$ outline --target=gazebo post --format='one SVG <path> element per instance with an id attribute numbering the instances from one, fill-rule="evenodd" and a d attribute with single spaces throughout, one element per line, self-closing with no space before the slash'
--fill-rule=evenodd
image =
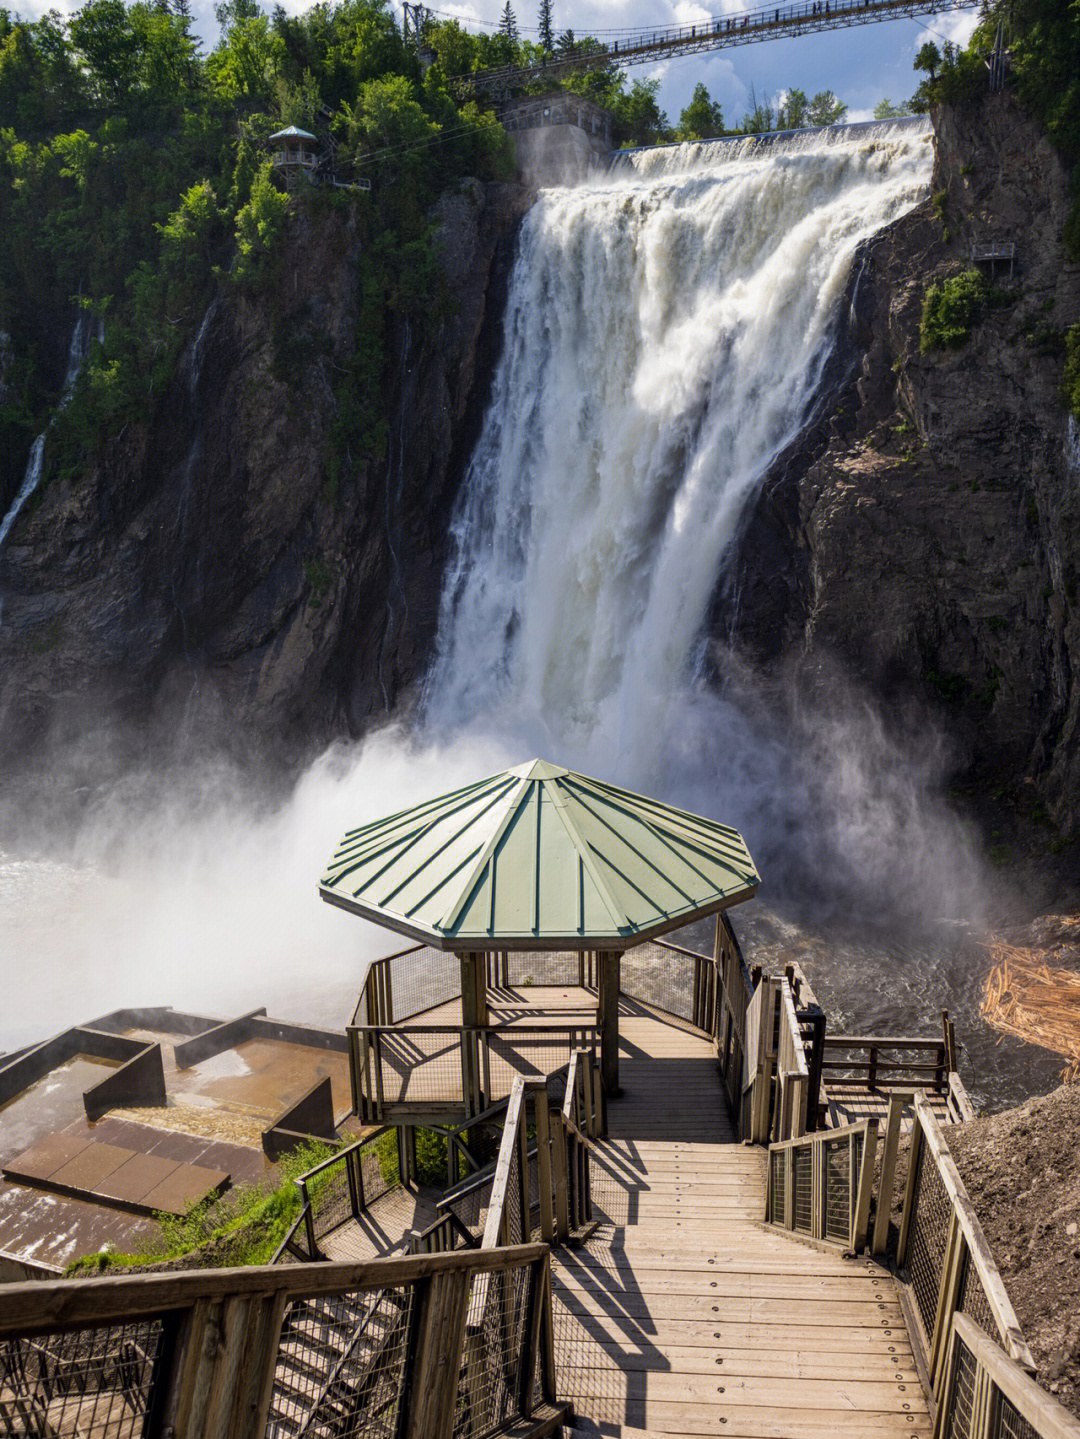
<path id="1" fill-rule="evenodd" d="M 621 1092 L 619 1082 L 619 1036 L 618 1013 L 620 985 L 620 972 L 622 953 L 618 951 L 598 951 L 597 956 L 599 963 L 598 986 L 598 1021 L 601 1032 L 601 1074 L 605 1092 L 608 1097 L 615 1097 Z"/>
<path id="2" fill-rule="evenodd" d="M 475 1100 L 478 1112 L 491 1098 L 482 1093 L 483 1071 L 481 1060 L 481 1042 L 476 1030 L 487 1026 L 489 1022 L 486 979 L 486 955 L 480 952 L 471 951 L 460 954 L 461 982 L 462 1039 L 463 1053 L 464 1103 L 467 1114 Z"/>

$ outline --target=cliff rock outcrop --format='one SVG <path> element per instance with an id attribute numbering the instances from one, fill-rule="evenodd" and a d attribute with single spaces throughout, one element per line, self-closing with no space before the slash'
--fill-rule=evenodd
<path id="1" fill-rule="evenodd" d="M 391 326 L 384 414 L 389 435 L 380 457 L 357 463 L 333 454 L 339 378 L 357 343 L 361 255 L 348 211 L 299 205 L 292 212 L 274 285 L 254 296 L 223 289 L 152 416 L 109 437 L 97 462 L 73 483 L 54 479 L 26 509 L 0 555 L 0 751 L 8 765 L 31 760 L 44 741 L 86 732 L 100 719 L 131 719 L 130 733 L 188 730 L 192 738 L 260 747 L 287 761 L 388 711 L 426 662 L 434 629 L 451 501 L 482 412 L 516 226 L 529 197 L 522 186 L 466 182 L 437 202 L 438 253 L 452 304 L 420 342 L 404 320 Z"/>
<path id="2" fill-rule="evenodd" d="M 1060 396 L 1064 330 L 1080 318 L 1080 266 L 1068 263 L 1060 235 L 1070 204 L 1067 173 L 1037 128 L 1006 93 L 973 108 L 937 114 L 932 198 L 870 241 L 853 276 L 847 338 L 839 356 L 847 370 L 807 434 L 773 467 L 741 542 L 736 643 L 766 668 L 797 653 L 807 670 L 832 658 L 882 700 L 922 704 L 955 743 L 958 764 L 1003 785 L 1033 779 L 1042 804 L 1065 835 L 1077 832 L 1080 816 L 1080 438 Z M 963 347 L 920 353 L 920 319 L 927 286 L 971 266 L 972 247 L 1015 241 L 1015 274 L 999 263 L 991 297 Z"/>

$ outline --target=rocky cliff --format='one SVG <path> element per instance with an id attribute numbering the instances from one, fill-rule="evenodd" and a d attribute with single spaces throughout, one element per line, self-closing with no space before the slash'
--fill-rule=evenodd
<path id="1" fill-rule="evenodd" d="M 956 767 L 992 790 L 1032 781 L 1036 813 L 1045 812 L 1063 835 L 1076 834 L 1080 818 L 1080 439 L 1060 397 L 1064 330 L 1080 318 L 1080 267 L 1068 264 L 1060 238 L 1069 203 L 1067 174 L 1037 128 L 1006 93 L 973 108 L 937 114 L 932 198 L 870 242 L 852 279 L 850 313 L 828 402 L 804 436 L 775 466 L 744 532 L 739 565 L 740 604 L 733 639 L 758 668 L 773 669 L 797 655 L 804 673 L 834 672 L 833 660 L 888 705 L 920 707 L 954 742 Z M 972 246 L 1000 240 L 1016 243 L 1015 276 L 997 265 L 995 293 L 963 347 L 920 353 L 920 318 L 927 285 L 970 266 Z"/>
<path id="2" fill-rule="evenodd" d="M 73 484 L 54 479 L 26 509 L 0 555 L 0 752 L 8 765 L 30 761 L 47 740 L 85 733 L 102 717 L 134 736 L 184 732 L 197 744 L 208 738 L 290 760 L 335 735 L 361 730 L 395 703 L 426 662 L 434 627 L 450 504 L 482 412 L 516 226 L 529 197 L 522 186 L 466 183 L 437 203 L 438 254 L 450 302 L 420 340 L 404 321 L 391 327 L 384 407 L 388 437 L 380 457 L 357 463 L 333 454 L 338 380 L 357 347 L 361 260 L 355 225 L 341 208 L 296 205 L 290 214 L 284 252 L 272 286 L 255 296 L 223 290 L 153 415 L 109 438 L 98 461 Z"/>

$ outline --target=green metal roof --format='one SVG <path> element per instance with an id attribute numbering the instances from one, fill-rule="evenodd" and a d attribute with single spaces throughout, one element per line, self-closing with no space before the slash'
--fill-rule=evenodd
<path id="1" fill-rule="evenodd" d="M 445 950 L 624 948 L 754 896 L 760 881 L 745 843 L 736 830 L 537 759 L 345 834 L 318 888 L 323 899 L 385 926 Z"/>
<path id="2" fill-rule="evenodd" d="M 271 142 L 284 139 L 302 139 L 317 142 L 317 137 L 313 134 L 294 125 L 290 125 L 268 137 Z"/>

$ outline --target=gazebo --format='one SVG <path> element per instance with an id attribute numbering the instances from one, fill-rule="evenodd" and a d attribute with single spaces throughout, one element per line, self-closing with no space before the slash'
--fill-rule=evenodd
<path id="1" fill-rule="evenodd" d="M 607 1094 L 618 1093 L 620 959 L 626 950 L 755 896 L 760 880 L 744 840 L 735 829 L 538 759 L 345 833 L 318 887 L 323 900 L 460 960 L 461 1025 L 482 1031 L 489 1023 L 487 974 L 491 955 L 522 951 L 574 952 L 594 956 L 602 1074 Z"/>

